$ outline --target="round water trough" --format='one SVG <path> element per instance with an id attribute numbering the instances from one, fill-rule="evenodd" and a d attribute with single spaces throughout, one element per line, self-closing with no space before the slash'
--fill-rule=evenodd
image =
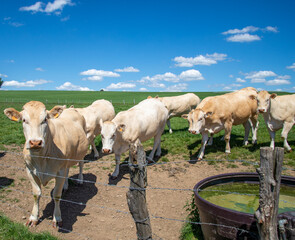
<path id="1" fill-rule="evenodd" d="M 228 183 L 233 183 L 237 182 L 242 183 L 254 183 L 259 184 L 259 178 L 257 173 L 230 173 L 228 174 L 223 174 L 210 177 L 204 179 L 195 185 L 194 190 L 196 204 L 200 215 L 202 231 L 205 239 L 208 240 L 214 239 L 218 240 L 231 239 L 259 239 L 258 232 L 255 219 L 254 214 L 245 213 L 233 210 L 216 205 L 206 200 L 200 196 L 199 192 L 210 186 L 218 185 Z M 295 188 L 295 177 L 282 176 L 281 181 L 281 185 L 291 186 Z M 277 217 L 280 219 L 286 213 L 282 213 Z"/>

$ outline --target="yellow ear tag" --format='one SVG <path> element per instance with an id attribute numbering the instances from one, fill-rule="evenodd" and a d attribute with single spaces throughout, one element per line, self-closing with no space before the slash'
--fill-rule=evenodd
<path id="1" fill-rule="evenodd" d="M 54 118 L 56 118 L 60 115 L 58 113 L 54 115 Z"/>
<path id="2" fill-rule="evenodd" d="M 11 119 L 14 121 L 20 121 L 14 116 L 13 115 Z"/>
<path id="3" fill-rule="evenodd" d="M 120 132 L 123 132 L 123 128 L 121 126 L 119 129 Z"/>

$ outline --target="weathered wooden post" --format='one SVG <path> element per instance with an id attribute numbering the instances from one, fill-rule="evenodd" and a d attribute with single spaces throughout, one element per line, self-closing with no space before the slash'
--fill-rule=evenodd
<path id="1" fill-rule="evenodd" d="M 152 239 L 152 233 L 149 215 L 146 203 L 146 191 L 147 181 L 146 162 L 146 158 L 145 153 L 141 144 L 138 139 L 135 143 L 131 143 L 129 149 L 129 159 L 130 181 L 130 186 L 129 190 L 126 195 L 127 195 L 127 200 L 130 212 L 131 213 L 136 225 L 138 240 L 148 240 Z"/>
<path id="2" fill-rule="evenodd" d="M 260 168 L 257 168 L 257 172 L 259 175 L 260 182 L 259 199 L 259 206 L 255 213 L 255 217 L 257 221 L 257 225 L 259 234 L 261 240 L 278 240 L 278 236 L 277 227 L 278 223 L 277 221 L 279 200 L 279 196 L 281 179 L 281 175 L 284 153 L 284 148 L 275 148 L 275 150 L 269 147 L 264 147 L 260 149 Z"/>

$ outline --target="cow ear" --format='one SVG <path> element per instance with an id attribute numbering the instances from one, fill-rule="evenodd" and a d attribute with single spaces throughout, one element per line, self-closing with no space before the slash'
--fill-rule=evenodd
<path id="1" fill-rule="evenodd" d="M 57 106 L 53 107 L 50 111 L 47 111 L 47 114 L 48 118 L 58 118 L 63 111 L 64 110 L 64 106 Z"/>
<path id="2" fill-rule="evenodd" d="M 8 108 L 4 110 L 4 113 L 10 120 L 18 122 L 19 121 L 22 119 L 22 115 L 21 112 L 18 111 L 13 108 Z"/>
<path id="3" fill-rule="evenodd" d="M 277 97 L 277 94 L 273 93 L 272 93 L 270 97 L 271 98 L 273 99 Z"/>
<path id="4" fill-rule="evenodd" d="M 160 97 L 158 95 L 154 97 L 157 99 Z"/>
<path id="5" fill-rule="evenodd" d="M 74 108 L 74 105 L 72 105 L 68 108 Z"/>
<path id="6" fill-rule="evenodd" d="M 152 96 L 148 96 L 147 99 L 152 99 Z"/>
<path id="7" fill-rule="evenodd" d="M 120 124 L 117 128 L 118 131 L 120 132 L 124 132 L 126 127 L 125 124 Z"/>
<path id="8" fill-rule="evenodd" d="M 184 119 L 188 119 L 188 114 L 183 114 L 180 116 Z"/>
<path id="9" fill-rule="evenodd" d="M 205 113 L 205 118 L 207 118 L 213 115 L 213 112 L 209 112 Z"/>
<path id="10" fill-rule="evenodd" d="M 254 95 L 250 95 L 249 98 L 252 100 L 256 100 L 258 98 Z"/>

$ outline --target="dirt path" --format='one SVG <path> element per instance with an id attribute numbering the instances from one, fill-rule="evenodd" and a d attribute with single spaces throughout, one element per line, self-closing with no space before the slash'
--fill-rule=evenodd
<path id="1" fill-rule="evenodd" d="M 53 209 L 53 202 L 49 197 L 54 185 L 53 179 L 47 186 L 42 188 L 42 197 L 40 201 L 40 214 L 43 221 L 32 231 L 48 231 L 57 236 L 67 240 L 87 239 L 102 240 L 109 239 L 136 239 L 136 230 L 134 222 L 129 212 L 126 199 L 127 188 L 118 188 L 122 186 L 129 186 L 129 175 L 126 168 L 121 167 L 119 179 L 110 183 L 109 175 L 114 169 L 114 156 L 110 155 L 84 165 L 84 180 L 90 181 L 80 186 L 73 182 L 70 186 L 68 191 L 63 194 L 62 198 L 68 201 L 78 202 L 82 204 L 80 205 L 69 202 L 62 202 L 61 207 L 63 222 L 63 228 L 73 232 L 59 231 L 52 228 L 51 224 Z M 21 156 L 10 153 L 0 154 L 0 185 L 7 185 L 13 181 L 12 189 L 16 191 L 1 193 L 1 211 L 15 221 L 25 223 L 29 217 L 33 204 L 33 197 L 31 193 L 31 185 L 24 170 L 24 164 Z M 192 189 L 196 183 L 207 177 L 218 174 L 232 172 L 255 171 L 254 166 L 244 166 L 235 162 L 236 168 L 227 168 L 229 163 L 210 165 L 206 162 L 198 162 L 194 164 L 184 163 L 170 163 L 162 165 L 148 166 L 148 181 L 149 187 L 175 188 L 182 189 Z M 188 191 L 164 190 L 149 189 L 147 193 L 147 202 L 150 215 L 175 219 L 185 219 L 187 215 L 184 208 L 185 203 L 191 200 L 192 192 Z M 179 239 L 182 222 L 151 218 L 152 229 L 155 239 Z M 77 178 L 78 168 L 70 170 L 70 177 Z M 168 156 L 173 161 L 184 160 L 175 156 Z M 105 186 L 109 183 L 115 184 L 112 186 Z M 2 165 L 12 166 L 7 167 Z"/>

